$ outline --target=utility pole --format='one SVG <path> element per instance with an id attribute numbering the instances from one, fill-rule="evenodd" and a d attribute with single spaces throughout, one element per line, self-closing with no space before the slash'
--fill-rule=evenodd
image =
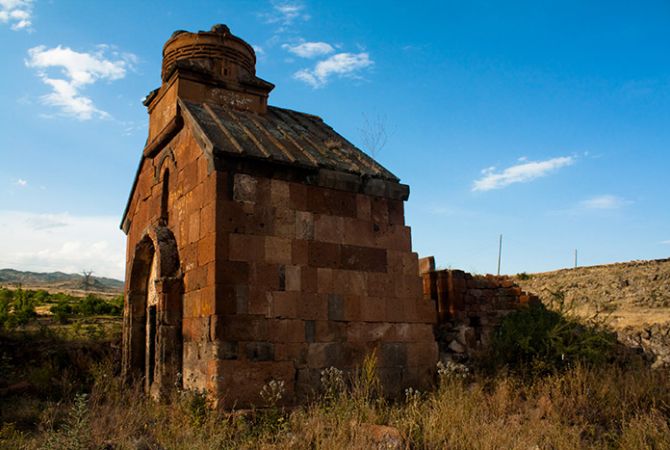
<path id="1" fill-rule="evenodd" d="M 577 268 L 578 262 L 578 251 L 576 248 L 574 251 L 574 268 Z"/>
<path id="2" fill-rule="evenodd" d="M 498 277 L 500 274 L 501 262 L 502 244 L 502 240 L 503 236 L 504 235 L 500 234 L 499 239 L 499 247 L 498 258 L 497 273 Z"/>

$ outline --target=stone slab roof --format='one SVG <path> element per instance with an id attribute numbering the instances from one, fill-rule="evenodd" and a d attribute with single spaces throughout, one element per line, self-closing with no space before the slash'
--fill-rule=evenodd
<path id="1" fill-rule="evenodd" d="M 232 156 L 263 160 L 280 164 L 296 166 L 314 170 L 325 169 L 395 182 L 400 182 L 398 178 L 336 132 L 319 117 L 286 109 L 269 106 L 266 114 L 260 114 L 207 103 L 194 103 L 180 99 L 180 105 L 184 114 L 190 117 L 191 121 L 211 143 L 215 152 Z"/>

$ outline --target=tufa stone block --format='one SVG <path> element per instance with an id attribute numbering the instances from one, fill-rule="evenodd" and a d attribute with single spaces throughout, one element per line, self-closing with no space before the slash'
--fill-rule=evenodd
<path id="1" fill-rule="evenodd" d="M 301 291 L 301 267 L 296 265 L 289 265 L 285 266 L 286 280 L 286 291 Z"/>
<path id="2" fill-rule="evenodd" d="M 315 235 L 314 215 L 310 212 L 302 211 L 295 211 L 295 236 L 297 239 L 310 240 L 314 239 Z"/>
<path id="3" fill-rule="evenodd" d="M 308 247 L 308 265 L 312 267 L 331 268 L 338 268 L 340 264 L 340 245 L 336 244 L 314 241 L 310 241 Z"/>
<path id="4" fill-rule="evenodd" d="M 239 173 L 234 175 L 234 182 L 233 197 L 236 202 L 255 202 L 256 199 L 258 180 L 251 176 Z"/>
<path id="5" fill-rule="evenodd" d="M 293 318 L 297 317 L 299 298 L 299 292 L 289 292 L 273 291 L 270 296 L 271 302 L 271 306 L 272 316 L 279 318 Z"/>
<path id="6" fill-rule="evenodd" d="M 335 294 L 329 294 L 327 298 L 328 298 L 328 320 L 345 320 L 345 304 L 344 299 L 341 295 Z"/>
<path id="7" fill-rule="evenodd" d="M 314 239 L 318 241 L 339 244 L 343 242 L 344 223 L 342 217 L 320 214 L 316 214 L 314 218 Z"/>
<path id="8" fill-rule="evenodd" d="M 328 316 L 328 295 L 324 294 L 318 294 L 302 293 L 297 308 L 297 314 L 298 318 L 310 320 L 325 320 Z"/>
<path id="9" fill-rule="evenodd" d="M 245 350 L 246 358 L 251 361 L 269 361 L 274 360 L 274 347 L 272 343 L 264 342 L 249 342 L 245 344 Z M 226 359 L 234 359 L 232 358 L 223 358 Z"/>
<path id="10" fill-rule="evenodd" d="M 316 342 L 343 342 L 347 340 L 347 322 L 342 322 L 327 320 L 315 320 Z"/>
<path id="11" fill-rule="evenodd" d="M 265 243 L 266 238 L 262 236 L 258 236 L 232 233 L 229 237 L 229 256 L 231 261 L 261 262 L 265 260 L 266 242 Z M 272 250 L 276 250 L 274 247 Z"/>
<path id="12" fill-rule="evenodd" d="M 265 238 L 265 260 L 270 263 L 291 264 L 292 252 L 292 243 L 290 239 L 270 236 Z"/>

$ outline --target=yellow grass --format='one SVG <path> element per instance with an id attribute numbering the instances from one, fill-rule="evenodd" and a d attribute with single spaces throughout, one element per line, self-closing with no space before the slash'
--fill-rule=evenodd
<path id="1" fill-rule="evenodd" d="M 577 448 L 670 449 L 670 379 L 668 372 L 652 371 L 644 367 L 592 369 L 577 367 L 565 373 L 527 383 L 510 376 L 491 378 L 476 377 L 468 380 L 445 377 L 433 392 L 414 394 L 393 403 L 369 393 L 373 381 L 359 382 L 353 390 L 346 390 L 328 401 L 316 401 L 291 410 L 271 409 L 240 412 L 218 412 L 207 409 L 204 396 L 177 391 L 169 402 L 157 403 L 145 397 L 138 386 L 125 386 L 114 375 L 114 361 L 92 365 L 93 383 L 89 397 L 74 396 L 56 401 L 44 401 L 27 396 L 2 400 L 3 422 L 0 433 L 0 448 L 104 448 L 125 449 L 148 448 L 184 449 L 255 448 L 296 449 L 356 449 L 379 448 L 369 431 L 368 424 L 382 424 L 397 428 L 402 436 L 402 448 L 497 449 L 573 449 Z"/>

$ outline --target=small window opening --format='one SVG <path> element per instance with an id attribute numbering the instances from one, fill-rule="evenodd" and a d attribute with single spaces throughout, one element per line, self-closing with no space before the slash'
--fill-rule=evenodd
<path id="1" fill-rule="evenodd" d="M 161 219 L 166 223 L 168 219 L 168 213 L 169 191 L 169 177 L 170 175 L 169 170 L 166 169 L 163 176 L 161 198 Z"/>

